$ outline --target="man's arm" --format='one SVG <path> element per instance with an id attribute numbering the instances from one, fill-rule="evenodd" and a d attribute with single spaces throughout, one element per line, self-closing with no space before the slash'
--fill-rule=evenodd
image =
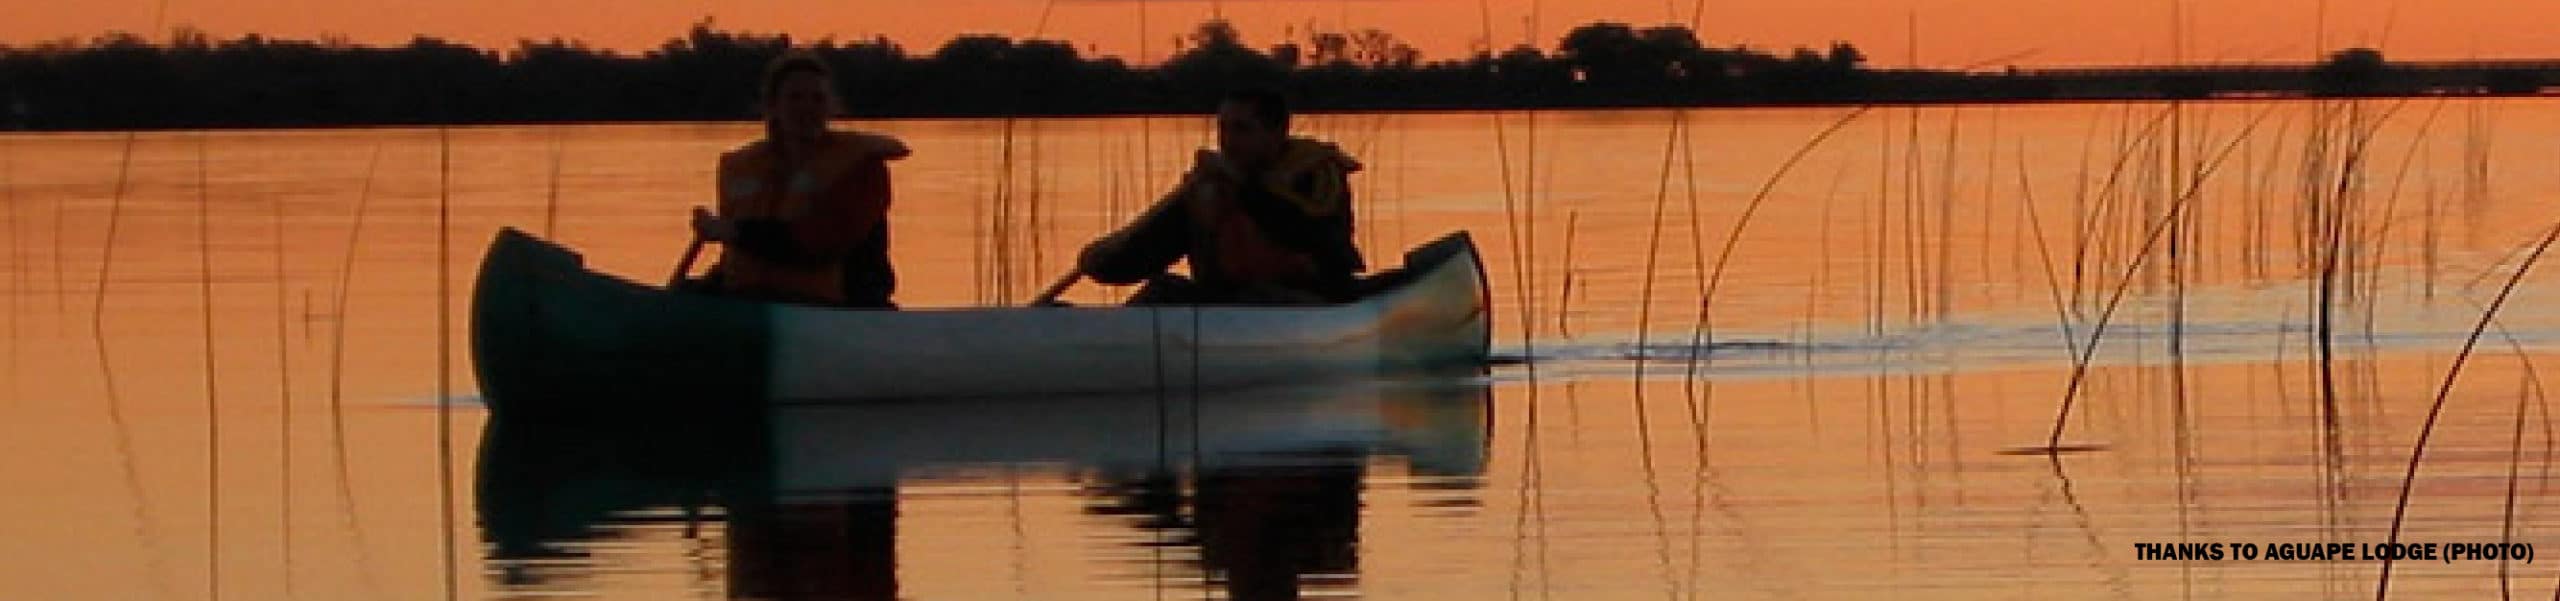
<path id="1" fill-rule="evenodd" d="M 1095 281 L 1107 284 L 1133 284 L 1163 272 L 1175 261 L 1188 254 L 1191 228 L 1189 211 L 1185 203 L 1193 187 L 1189 178 L 1184 181 L 1127 225 L 1087 246 L 1079 256 L 1078 269 Z"/>

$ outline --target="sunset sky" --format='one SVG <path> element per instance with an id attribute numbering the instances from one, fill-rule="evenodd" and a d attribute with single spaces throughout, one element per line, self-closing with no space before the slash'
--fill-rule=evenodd
<path id="1" fill-rule="evenodd" d="M 1192 0 L 746 0 L 723 2 L 664 0 L 184 0 L 12 0 L 14 14 L 0 21 L 0 43 L 21 45 L 117 30 L 144 32 L 190 24 L 225 39 L 248 33 L 307 39 L 334 33 L 367 44 L 395 43 L 420 33 L 488 47 L 511 46 L 516 39 L 562 37 L 627 51 L 655 46 L 705 16 L 725 28 L 844 39 L 886 35 L 917 55 L 929 52 L 956 33 L 984 33 L 1061 38 L 1108 55 L 1162 57 L 1174 36 L 1221 11 L 1259 48 L 1309 29 L 1380 28 L 1416 43 L 1428 60 L 1461 56 L 1490 29 L 1500 47 L 1531 40 L 1546 48 L 1571 26 L 1603 19 L 1643 25 L 1686 20 L 1696 0 Z M 2299 61 L 2321 54 L 2317 47 L 2378 46 L 2392 59 L 2560 58 L 2560 39 L 2548 25 L 2560 21 L 2560 3 L 2549 0 L 2146 0 L 1786 0 L 1746 3 L 1709 0 L 1700 29 L 1708 44 L 1784 48 L 1850 40 L 1881 65 L 1905 65 L 1915 15 L 1921 64 L 1932 66 L 2071 65 L 2170 62 Z M 2173 48 L 2173 11 L 2184 11 L 2184 51 Z"/>

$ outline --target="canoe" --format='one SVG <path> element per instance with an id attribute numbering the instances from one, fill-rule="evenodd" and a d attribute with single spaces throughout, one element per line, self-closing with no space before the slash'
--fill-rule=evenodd
<path id="1" fill-rule="evenodd" d="M 472 299 L 471 348 L 482 394 L 493 410 L 580 409 L 603 403 L 629 408 L 634 399 L 682 403 L 713 399 L 733 403 L 1087 394 L 1155 390 L 1222 389 L 1352 378 L 1480 365 L 1490 349 L 1489 296 L 1481 259 L 1466 232 L 1453 233 L 1405 253 L 1404 266 L 1371 279 L 1378 291 L 1354 302 L 1321 306 L 1160 306 L 869 310 L 758 302 L 649 286 L 588 269 L 575 251 L 512 228 L 495 235 L 480 266 Z"/>

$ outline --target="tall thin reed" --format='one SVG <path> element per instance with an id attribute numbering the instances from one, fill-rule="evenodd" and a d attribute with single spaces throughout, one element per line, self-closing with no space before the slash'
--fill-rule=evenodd
<path id="1" fill-rule="evenodd" d="M 983 180 L 973 182 L 970 206 L 972 277 L 972 301 L 979 304 L 989 304 L 988 287 L 991 272 L 987 266 L 987 254 L 991 244 L 984 239 L 985 227 L 989 222 L 986 217 L 989 202 L 992 198 Z"/>
<path id="2" fill-rule="evenodd" d="M 334 296 L 330 313 L 332 324 L 330 403 L 334 427 L 343 435 L 342 419 L 345 325 L 348 320 L 348 303 L 354 269 L 372 195 L 376 169 L 380 166 L 381 146 L 377 142 L 370 152 L 364 176 L 352 215 L 347 238 L 333 291 Z"/>
<path id="3" fill-rule="evenodd" d="M 1681 387 L 1691 435 L 1693 455 L 1697 472 L 1693 476 L 1689 577 L 1693 595 L 1698 573 L 1700 508 L 1704 505 L 1703 481 L 1711 459 L 1709 442 L 1715 398 L 1714 381 L 1697 378 L 1704 360 L 1711 355 L 1704 340 L 1697 336 L 1712 327 L 1706 323 L 1711 315 L 1702 309 L 1692 324 L 1693 338 L 1686 359 L 1688 367 Z M 1695 144 L 1689 130 L 1684 129 L 1679 133 L 1684 190 L 1692 250 L 1692 278 L 1702 303 L 1712 295 L 1706 271 L 1705 237 L 1703 224 Z"/>
<path id="4" fill-rule="evenodd" d="M 2089 364 L 2116 309 L 2131 286 L 2136 275 L 2170 227 L 2200 190 L 2202 181 L 2224 162 L 2228 157 L 2265 119 L 2270 110 L 2260 112 L 2247 123 L 2243 130 L 2220 150 L 2196 179 L 2165 208 L 2166 214 L 2150 225 L 2139 250 L 2132 254 L 2092 328 L 2089 339 L 2074 362 L 2056 418 L 2045 448 L 2049 452 L 2061 452 L 2060 438 L 2066 425 L 2079 390 L 2086 377 Z"/>
<path id="5" fill-rule="evenodd" d="M 1539 302 L 1538 288 L 1539 274 L 1537 259 L 1540 247 L 1537 242 L 1537 208 L 1547 197 L 1539 187 L 1539 124 L 1540 110 L 1526 111 L 1525 138 L 1520 210 L 1522 255 L 1516 262 L 1524 273 L 1518 285 L 1523 299 L 1522 310 L 1523 340 L 1534 340 L 1538 335 L 1536 315 Z M 1534 32 L 1534 12 L 1539 3 L 1532 0 L 1531 28 Z"/>
<path id="6" fill-rule="evenodd" d="M 370 591 L 378 589 L 369 559 L 369 553 L 352 489 L 352 475 L 347 453 L 348 434 L 346 430 L 344 404 L 346 325 L 350 318 L 349 299 L 354 271 L 382 152 L 378 141 L 371 149 L 357 199 L 352 214 L 339 270 L 336 275 L 330 312 L 331 333 L 328 401 L 332 447 L 332 463 L 336 476 L 336 492 L 344 512 L 342 517 L 353 540 L 360 578 Z"/>
<path id="7" fill-rule="evenodd" d="M 1671 135 L 1666 137 L 1662 155 L 1661 176 L 1658 180 L 1656 197 L 1651 216 L 1644 273 L 1639 293 L 1639 311 L 1636 332 L 1634 378 L 1640 382 L 1643 377 L 1649 351 L 1651 308 L 1655 281 L 1658 270 L 1663 217 L 1668 203 L 1671 166 L 1681 130 L 1686 127 L 1687 114 L 1685 110 L 1675 110 L 1672 116 Z"/>
<path id="8" fill-rule="evenodd" d="M 291 601 L 295 596 L 293 569 L 294 565 L 292 516 L 293 510 L 293 418 L 294 414 L 292 364 L 290 360 L 288 299 L 287 295 L 285 194 L 270 195 L 272 276 L 276 315 L 275 336 L 279 402 L 279 487 L 277 495 L 279 506 L 280 558 L 279 567 L 283 574 L 282 585 L 285 598 Z"/>
<path id="9" fill-rule="evenodd" d="M 2125 242 L 2116 236 L 2117 228 L 2104 227 L 2110 222 L 2120 220 L 2139 223 L 2149 218 L 2149 213 L 2133 217 L 2125 214 L 2133 210 L 2123 198 L 2128 187 L 2135 187 L 2140 184 L 2127 182 L 2126 173 L 2141 149 L 2156 148 L 2156 140 L 2170 120 L 2171 113 L 2165 110 L 2149 120 L 2138 130 L 2126 130 L 2132 117 L 2129 104 L 2124 123 L 2119 124 L 2114 159 L 2096 194 L 2096 207 L 2087 215 L 2088 220 L 2080 224 L 2081 251 L 2074 259 L 2075 295 L 2081 289 L 2103 287 L 2106 283 L 2089 279 L 2088 272 L 2094 268 L 2091 264 L 2103 264 L 2114 261 L 2120 253 L 2119 245 Z M 2087 301 L 2085 297 L 2075 296 L 2075 303 Z M 2075 304 L 2075 311 L 2081 310 L 2082 305 Z"/>
<path id="10" fill-rule="evenodd" d="M 207 450 L 206 454 L 208 535 L 207 542 L 207 590 L 209 599 L 220 600 L 221 546 L 220 494 L 221 489 L 220 426 L 213 320 L 212 274 L 207 156 L 207 134 L 198 132 L 196 149 L 197 233 L 200 275 L 199 285 L 203 342 L 203 380 L 205 395 Z"/>
<path id="11" fill-rule="evenodd" d="M 1540 437 L 1540 412 L 1534 404 L 1524 410 L 1525 418 L 1520 482 L 1515 489 L 1514 506 L 1518 508 L 1512 523 L 1512 563 L 1508 586 L 1511 600 L 1524 597 L 1525 588 L 1522 582 L 1530 559 L 1527 543 L 1533 536 L 1529 525 L 1534 514 L 1537 523 L 1538 555 L 1542 584 L 1546 579 L 1546 549 L 1543 477 Z M 1575 384 L 1568 382 L 1565 389 L 1569 406 L 1575 403 Z"/>
<path id="12" fill-rule="evenodd" d="M 2273 251 L 2273 222 L 2276 215 L 2269 209 L 2276 196 L 2274 191 L 2278 180 L 2276 175 L 2283 163 L 2279 158 L 2284 148 L 2280 141 L 2286 138 L 2292 122 L 2289 116 L 2279 123 L 2273 138 L 2280 142 L 2269 144 L 2264 167 L 2247 172 L 2257 181 L 2250 191 L 2252 198 L 2250 215 L 2253 223 L 2248 238 L 2252 247 L 2250 271 L 2256 280 L 2262 281 L 2273 276 L 2268 262 Z"/>
<path id="13" fill-rule="evenodd" d="M 1406 228 L 1410 198 L 1407 183 L 1408 168 L 1411 163 L 1407 159 L 1409 155 L 1409 137 L 1411 128 L 1397 128 L 1395 132 L 1396 140 L 1396 154 L 1394 175 L 1395 199 L 1394 203 L 1396 234 L 1396 239 L 1400 241 L 1410 241 Z"/>
<path id="14" fill-rule="evenodd" d="M 1918 288 L 1926 281 L 1927 237 L 1925 206 L 1921 150 L 1921 109 L 1916 105 L 1908 107 L 1901 177 L 1901 210 L 1904 319 L 1906 325 L 1916 325 L 1928 311 L 1927 299 Z"/>
<path id="15" fill-rule="evenodd" d="M 2500 324 L 2491 324 L 2519 362 L 2524 372 L 2520 382 L 2512 425 L 2508 476 L 2501 517 L 2501 544 L 2511 544 L 2514 536 L 2517 498 L 2526 416 L 2529 410 L 2528 401 L 2546 402 L 2546 392 L 2530 353 L 2512 331 Z M 2499 565 L 2501 600 L 2512 600 L 2511 581 L 2511 558 L 2501 557 Z M 2545 436 L 2546 450 L 2551 440 L 2547 430 Z M 2544 468 L 2549 467 L 2547 455 Z"/>
<path id="16" fill-rule="evenodd" d="M 1556 325 L 1559 336 L 1570 338 L 1572 334 L 1569 323 L 1571 312 L 1570 306 L 1572 301 L 1577 270 L 1572 259 L 1578 225 L 1578 210 L 1568 210 L 1563 241 L 1561 264 L 1563 273 L 1560 274 L 1559 301 L 1556 311 Z"/>
<path id="17" fill-rule="evenodd" d="M 2189 245 L 2187 237 L 2199 212 L 2190 211 L 2172 220 L 2167 251 L 2170 283 L 2169 350 L 2174 443 L 2174 461 L 2176 465 L 2179 532 L 2179 541 L 2186 544 L 2190 539 L 2195 490 L 2190 481 L 2193 474 L 2193 446 L 2195 437 L 2188 395 L 2184 340 L 2187 302 L 2188 274 L 2186 263 L 2192 255 L 2185 250 Z M 2166 189 L 2173 193 L 2185 184 L 2185 102 L 2173 98 L 2167 106 L 2171 116 L 2166 168 L 2169 180 Z M 2184 62 L 2183 2 L 2170 0 L 2172 65 Z M 2181 573 L 2191 577 L 2192 564 L 2180 562 Z M 2194 183 L 2201 188 L 2204 179 L 2199 176 Z"/>
<path id="18" fill-rule="evenodd" d="M 52 286 L 55 303 L 54 311 L 57 335 L 61 332 L 61 324 L 68 321 L 60 318 L 68 315 L 67 300 L 67 282 L 64 263 L 64 213 L 65 203 L 63 194 L 50 194 L 51 204 L 48 214 L 51 222 L 51 252 L 49 256 L 53 278 Z"/>
<path id="19" fill-rule="evenodd" d="M 2463 150 L 2462 206 L 2471 223 L 2478 223 L 2483 211 L 2494 198 L 2491 162 L 2494 127 L 2490 120 L 2491 115 L 2485 102 L 2476 100 L 2468 107 Z M 2438 261 L 2437 213 L 2431 210 L 2427 217 L 2426 262 L 2429 275 L 2427 285 L 2431 298 L 2434 287 L 2434 275 Z"/>
<path id="20" fill-rule="evenodd" d="M 2544 391 L 2538 377 L 2534 376 L 2536 370 L 2527 360 L 2525 369 L 2527 374 L 2526 383 L 2518 393 L 2512 428 L 2507 486 L 2503 499 L 2501 519 L 2501 545 L 2512 544 L 2514 540 L 2517 498 L 2525 420 L 2528 411 L 2527 400 L 2543 398 Z M 2512 567 L 2511 558 L 2502 557 L 2499 566 L 2499 576 L 2502 601 L 2512 599 L 2511 581 Z M 2526 356 L 2518 344 L 2519 358 Z M 2509 342 L 2514 342 L 2510 335 Z"/>
<path id="21" fill-rule="evenodd" d="M 1982 205 L 1981 218 L 1978 231 L 1984 242 L 1978 250 L 1978 274 L 1986 280 L 1994 273 L 1991 258 L 1994 248 L 1994 214 L 1998 204 L 1995 200 L 2000 181 L 1997 174 L 1999 160 L 2001 112 L 1996 106 L 1991 109 L 1989 129 L 1983 163 L 1983 184 L 1980 199 Z M 2015 244 L 2012 236 L 2014 252 Z"/>
<path id="22" fill-rule="evenodd" d="M 2178 458 L 2182 468 L 2186 466 L 2187 449 L 2184 443 L 2190 435 L 2187 427 L 2188 404 L 2184 341 L 2187 303 L 2187 264 L 2192 258 L 2188 236 L 2193 229 L 2195 218 L 2202 211 L 2189 211 L 2172 221 L 2166 247 L 2170 290 L 2168 315 L 2171 395 L 2174 415 L 2178 421 L 2176 432 L 2179 439 Z M 2168 104 L 2170 119 L 2167 148 L 2168 159 L 2165 164 L 2168 180 L 2165 190 L 2174 193 L 2187 184 L 2185 162 L 2186 113 L 2184 101 L 2172 99 Z M 2171 0 L 2173 56 L 2183 56 L 2175 19 L 2181 3 Z M 2181 504 L 2181 523 L 2186 519 L 2185 506 Z M 2204 184 L 2200 176 L 2194 183 L 2200 187 Z M 2181 493 L 2187 492 L 2182 478 Z"/>
<path id="23" fill-rule="evenodd" d="M 142 483 L 133 438 L 113 371 L 107 338 L 103 336 L 101 312 L 92 310 L 92 340 L 100 373 L 106 413 L 111 426 L 124 483 L 133 505 L 137 535 L 149 549 L 145 562 L 151 585 L 164 597 L 171 595 L 170 584 L 164 580 L 166 567 L 157 540 L 158 524 Z M 121 216 L 120 208 L 126 192 L 135 134 L 129 131 L 125 136 L 124 149 L 120 158 L 114 196 L 110 206 L 109 239 L 111 243 Z M 111 253 L 102 254 L 101 274 L 96 307 L 102 307 L 106 285 L 106 265 L 110 264 Z M 62 224 L 57 210 L 57 229 Z"/>
<path id="24" fill-rule="evenodd" d="M 1825 305 L 1822 291 L 1827 290 L 1831 280 L 1832 258 L 1830 243 L 1832 239 L 1832 219 L 1839 190 L 1846 181 L 1851 163 L 1843 159 L 1836 171 L 1819 207 L 1817 243 L 1817 266 L 1811 276 L 1812 284 L 1806 291 L 1804 321 L 1801 345 L 1801 359 L 1810 365 L 1816 337 L 1816 319 L 1820 309 Z M 1808 371 L 1805 379 L 1809 405 L 1814 393 L 1813 374 Z M 1819 419 L 1814 419 L 1812 423 L 1819 425 Z"/>
<path id="25" fill-rule="evenodd" d="M 2367 117 L 2363 105 L 2351 103 L 2346 109 L 2344 130 L 2349 134 L 2342 150 L 2334 185 L 2314 191 L 2326 194 L 2327 204 L 2313 202 L 2322 217 L 2317 280 L 2314 305 L 2317 366 L 2324 416 L 2334 425 L 2337 395 L 2335 365 L 2336 310 L 2341 302 L 2358 302 L 2353 277 L 2359 271 L 2353 263 L 2356 255 L 2348 250 L 2357 247 L 2351 238 L 2358 229 L 2353 221 L 2363 203 L 2363 168 L 2372 139 L 2400 105 L 2396 104 L 2378 118 Z"/>
<path id="26" fill-rule="evenodd" d="M 1044 201 L 1049 183 L 1055 179 L 1054 172 L 1057 165 L 1044 161 L 1045 140 L 1039 127 L 1032 128 L 1032 138 L 1029 156 L 1030 166 L 1027 170 L 1031 180 L 1026 206 L 1026 228 L 1030 253 L 1031 277 L 1037 278 L 1048 272 L 1044 241 L 1051 237 L 1045 235 L 1043 230 L 1054 226 L 1054 221 L 1044 209 Z"/>
<path id="27" fill-rule="evenodd" d="M 997 178 L 989 214 L 989 241 L 991 248 L 989 267 L 992 271 L 990 284 L 996 304 L 1009 304 L 1012 298 L 1013 256 L 1011 243 L 1013 215 L 1012 199 L 1016 185 L 1015 162 L 1018 119 L 1007 117 L 1000 124 Z"/>
<path id="28" fill-rule="evenodd" d="M 1700 358 L 1711 335 L 1713 299 L 1740 239 L 1761 206 L 1790 172 L 1825 141 L 1873 109 L 1872 105 L 1858 107 L 1836 119 L 1794 150 L 1760 186 L 1726 234 L 1706 280 L 1706 293 L 1701 297 L 1697 322 L 1700 326 L 1693 330 L 1690 345 L 1688 375 L 1693 380 L 1697 377 Z"/>
<path id="29" fill-rule="evenodd" d="M 2053 305 L 2067 353 L 2076 357 L 2079 353 L 2077 336 L 2073 330 L 2072 314 L 2063 293 L 2063 283 L 2058 274 L 2041 225 L 2042 221 L 2036 210 L 2036 200 L 2028 175 L 2025 144 L 2021 144 L 2017 149 L 2019 199 L 2029 227 L 2029 235 L 2034 238 L 2037 254 L 2041 262 L 2050 299 Z"/>
<path id="30" fill-rule="evenodd" d="M 1362 156 L 1374 156 L 1380 151 L 1375 147 L 1386 138 L 1385 131 L 1392 117 L 1383 114 L 1376 116 L 1368 136 L 1363 142 Z M 1366 217 L 1367 223 L 1361 226 L 1366 238 L 1363 248 L 1379 248 L 1382 231 L 1380 215 L 1376 211 L 1363 209 L 1356 214 Z M 1358 198 L 1362 199 L 1362 204 L 1373 206 L 1380 203 L 1380 191 L 1387 176 L 1373 172 L 1362 179 L 1361 190 Z"/>
<path id="31" fill-rule="evenodd" d="M 2082 284 L 2085 277 L 2085 265 L 2082 259 L 2086 255 L 2089 242 L 2086 228 L 2081 225 L 2090 219 L 2090 161 L 2096 147 L 2098 121 L 2093 119 L 2084 133 L 2077 168 L 2074 173 L 2072 209 L 2069 232 L 2071 236 L 2070 245 L 2073 253 L 2071 286 L 2069 290 L 2070 302 L 2066 304 L 2071 308 L 2075 317 L 2081 304 Z"/>
<path id="32" fill-rule="evenodd" d="M 1683 192 L 1692 250 L 1691 275 L 1697 297 L 1703 300 L 1711 293 L 1707 285 L 1705 239 L 1702 204 L 1698 189 L 1699 178 L 1696 171 L 1697 156 L 1691 130 L 1684 128 L 1678 133 Z M 1712 412 L 1712 386 L 1701 387 L 1695 375 L 1697 370 L 1692 368 L 1683 382 L 1683 400 L 1693 427 L 1693 438 L 1702 462 L 1705 456 L 1707 415 Z M 1693 367 L 1697 365 L 1700 344 L 1694 339 L 1688 363 Z M 1691 325 L 1693 333 L 1708 327 L 1701 321 L 1707 316 L 1702 311 Z"/>
<path id="33" fill-rule="evenodd" d="M 1935 276 L 1934 322 L 1944 323 L 1950 319 L 1953 309 L 1952 282 L 1950 274 L 1954 271 L 1954 204 L 1956 200 L 1957 173 L 1959 160 L 1958 144 L 1962 115 L 1962 106 L 1949 108 L 1944 146 L 1940 158 L 1939 190 L 1937 196 L 1938 230 L 1935 235 L 1937 243 L 1937 266 Z"/>
<path id="34" fill-rule="evenodd" d="M 2380 214 L 2383 218 L 2376 225 L 2372 237 L 2377 243 L 2366 249 L 2368 256 L 2366 260 L 2375 265 L 2381 264 L 2389 247 L 2381 242 L 2390 241 L 2393 228 L 2398 224 L 2399 204 L 2411 170 L 2418 162 L 2418 157 L 2425 148 L 2429 132 L 2448 101 L 2440 99 L 2431 104 L 2429 111 L 2421 119 L 2395 171 Z M 2420 204 L 2424 213 L 2432 215 L 2435 198 L 2432 192 L 2434 178 L 2429 175 L 2425 198 Z M 2429 167 L 2424 172 L 2432 174 L 2433 152 L 2424 153 Z M 2431 273 L 2433 269 L 2429 266 L 2421 268 Z M 2368 321 L 2367 328 L 2369 335 L 2372 327 Z M 2432 288 L 2432 282 L 2423 285 Z M 2428 251 L 2421 249 L 2422 256 Z"/>
<path id="35" fill-rule="evenodd" d="M 24 258 L 22 243 L 24 236 L 20 230 L 21 214 L 15 188 L 13 146 L 7 138 L 0 138 L 0 204 L 6 204 L 8 225 L 10 286 L 8 292 L 8 351 L 5 370 L 9 383 L 9 399 L 11 404 L 18 402 L 20 385 L 18 359 L 18 350 L 20 335 L 20 297 L 24 294 L 26 286 Z"/>
<path id="36" fill-rule="evenodd" d="M 2531 249 L 2530 245 L 2520 245 L 2510 249 L 2498 259 L 2485 266 L 2461 287 L 2461 291 L 2467 294 L 2475 291 L 2478 286 L 2487 281 L 2509 263 L 2520 257 Z"/>
<path id="37" fill-rule="evenodd" d="M 548 184 L 546 196 L 543 235 L 547 237 L 557 237 L 557 222 L 563 164 L 565 157 L 565 145 L 566 131 L 565 126 L 554 125 L 551 129 L 552 133 Z"/>
<path id="38" fill-rule="evenodd" d="M 1641 381 L 1633 383 L 1634 402 L 1640 468 L 1643 475 L 1645 503 L 1655 545 L 1655 562 L 1663 581 L 1666 596 L 1678 598 L 1678 585 L 1671 569 L 1669 538 L 1666 516 L 1661 501 L 1662 494 L 1652 441 L 1646 390 Z"/>
<path id="39" fill-rule="evenodd" d="M 1876 194 L 1870 221 L 1874 227 L 1874 234 L 1865 240 L 1867 256 L 1872 258 L 1867 268 L 1866 313 L 1866 335 L 1873 337 L 1882 335 L 1886 313 L 1884 307 L 1889 269 L 1886 257 L 1891 252 L 1890 237 L 1891 159 L 1893 155 L 1893 114 L 1889 112 L 1879 121 Z"/>
<path id="40" fill-rule="evenodd" d="M 1535 345 L 1533 333 L 1535 328 L 1534 290 L 1525 284 L 1531 281 L 1531 268 L 1527 262 L 1533 249 L 1526 247 L 1535 234 L 1523 235 L 1519 194 L 1514 193 L 1508 133 L 1501 111 L 1492 111 L 1491 116 L 1496 144 L 1498 175 L 1502 187 L 1504 212 L 1513 266 L 1517 308 L 1522 326 L 1523 357 L 1535 358 Z M 1495 37 L 1492 32 L 1489 0 L 1478 0 L 1484 38 L 1490 46 Z M 1536 361 L 1532 360 L 1523 364 L 1533 381 L 1536 373 Z"/>
<path id="41" fill-rule="evenodd" d="M 449 128 L 439 127 L 439 184 L 437 209 L 436 278 L 437 317 L 436 336 L 437 451 L 439 482 L 440 563 L 443 570 L 444 599 L 451 601 L 458 595 L 458 575 L 455 564 L 454 507 L 451 407 L 450 243 L 451 137 Z"/>
<path id="42" fill-rule="evenodd" d="M 2395 507 L 2387 542 L 2396 545 L 2399 541 L 2415 479 L 2436 423 L 2440 417 L 2455 383 L 2479 339 L 2495 318 L 2516 287 L 2555 240 L 2560 240 L 2560 223 L 2548 228 L 2535 247 L 2490 303 L 2466 338 L 2440 385 L 2412 448 Z M 2375 595 L 2377 601 L 2387 598 L 2394 559 L 2387 556 L 2383 561 Z"/>
<path id="43" fill-rule="evenodd" d="M 1925 176 L 1922 170 L 1921 143 L 1921 107 L 1914 104 L 1907 107 L 1906 140 L 1903 157 L 1902 188 L 1905 324 L 1916 324 L 1928 311 L 1925 298 L 1917 288 L 1927 280 L 1925 247 L 1927 236 L 1925 219 L 1922 181 Z M 1906 13 L 1907 32 L 1908 68 L 1918 69 L 1920 54 L 1919 18 L 1915 9 Z"/>
<path id="44" fill-rule="evenodd" d="M 134 132 L 127 132 L 123 142 L 117 177 L 109 208 L 108 223 L 102 250 L 91 314 L 92 338 L 98 343 L 102 368 L 105 364 L 106 352 L 103 328 L 103 309 L 107 295 L 122 212 L 122 206 L 128 190 L 132 154 L 136 139 Z"/>

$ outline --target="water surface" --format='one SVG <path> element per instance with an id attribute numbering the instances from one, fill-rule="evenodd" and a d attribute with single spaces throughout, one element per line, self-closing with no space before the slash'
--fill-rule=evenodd
<path id="1" fill-rule="evenodd" d="M 0 596 L 15 598 L 427 598 L 774 598 L 1040 598 L 1318 594 L 1394 598 L 2371 598 L 2378 562 L 2140 561 L 2135 542 L 2385 542 L 2413 443 L 2475 321 L 2554 214 L 2560 107 L 2549 101 L 2420 100 L 2338 104 L 2066 105 L 1905 108 L 1309 116 L 1303 128 L 1362 156 L 1360 238 L 1375 264 L 1448 230 L 1474 231 L 1495 282 L 1498 363 L 1481 376 L 1244 393 L 811 407 L 677 423 L 494 424 L 478 402 L 462 337 L 472 268 L 496 227 L 520 226 L 575 246 L 597 270 L 657 282 L 683 249 L 685 208 L 706 202 L 715 154 L 754 135 L 748 123 L 10 135 L 5 143 L 7 391 Z M 904 136 L 918 153 L 897 166 L 894 253 L 907 306 L 1018 304 L 1059 272 L 1079 245 L 1154 197 L 1205 140 L 1204 118 L 851 123 Z M 2526 276 L 2448 395 L 2408 505 L 2404 541 L 2549 543 L 2552 435 L 2537 379 L 2560 329 L 2547 265 Z M 2497 561 L 2395 565 L 2390 590 L 2402 598 L 2484 598 L 2503 586 Z M 2107 324 L 2062 438 L 2104 450 L 2052 457 L 2002 453 L 2045 443 L 2079 352 L 2104 314 Z M 2515 595 L 2548 596 L 2554 576 L 2541 562 L 2510 566 Z M 2331 296 L 2327 369 L 2318 359 L 2322 289 Z M 1116 291 L 1085 285 L 1069 300 L 1110 303 Z"/>

